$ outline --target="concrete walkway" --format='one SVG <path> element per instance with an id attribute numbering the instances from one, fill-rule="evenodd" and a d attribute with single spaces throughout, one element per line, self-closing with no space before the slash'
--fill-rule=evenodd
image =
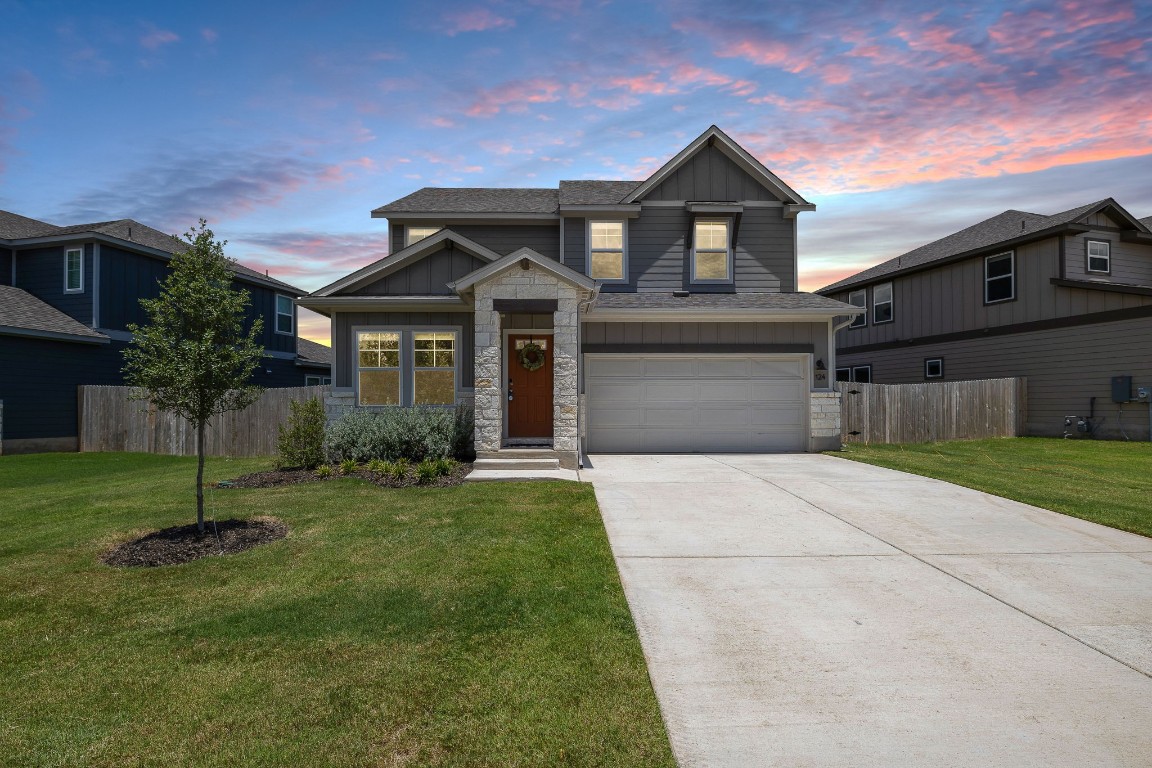
<path id="1" fill-rule="evenodd" d="M 821 455 L 721 456 L 593 456 L 581 479 L 593 482 L 678 762 L 685 767 L 833 766 L 1012 766 L 1151 766 L 1152 758 L 1152 540 L 941 482 Z"/>

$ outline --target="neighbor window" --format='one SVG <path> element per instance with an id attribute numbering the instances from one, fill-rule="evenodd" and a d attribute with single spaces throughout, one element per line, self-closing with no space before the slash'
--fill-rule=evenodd
<path id="1" fill-rule="evenodd" d="M 892 283 L 886 283 L 873 286 L 873 323 L 876 324 L 890 322 L 894 319 L 893 308 L 893 287 Z"/>
<path id="2" fill-rule="evenodd" d="M 358 350 L 358 404 L 363 405 L 398 405 L 401 401 L 400 352 L 401 332 L 361 332 L 357 334 Z"/>
<path id="3" fill-rule="evenodd" d="M 836 382 L 846 382 L 867 383 L 871 382 L 871 365 L 865 365 L 863 366 L 837 367 L 835 373 Z"/>
<path id="4" fill-rule="evenodd" d="M 357 331 L 358 361 L 358 403 L 363 406 L 410 405 L 453 405 L 456 401 L 457 377 L 456 369 L 459 335 L 457 330 L 423 329 Z"/>
<path id="5" fill-rule="evenodd" d="M 293 301 L 290 297 L 282 295 L 276 295 L 276 314 L 275 329 L 277 333 L 286 334 L 292 334 L 294 331 L 294 320 L 295 314 Z"/>
<path id="6" fill-rule="evenodd" d="M 1110 273 L 1110 242 L 1104 241 L 1089 240 L 1086 242 L 1087 250 L 1087 272 Z"/>
<path id="7" fill-rule="evenodd" d="M 455 403 L 455 356 L 456 336 L 455 332 L 414 332 L 414 348 L 413 405 L 449 405 Z"/>
<path id="8" fill-rule="evenodd" d="M 440 227 L 431 227 L 409 226 L 405 229 L 406 238 L 405 245 L 407 246 L 433 235 L 441 229 Z"/>
<path id="9" fill-rule="evenodd" d="M 860 289 L 849 292 L 848 303 L 853 306 L 863 308 L 867 310 L 867 293 L 866 289 Z M 850 328 L 863 327 L 867 325 L 867 311 L 853 318 L 849 325 Z"/>
<path id="10" fill-rule="evenodd" d="M 329 385 L 331 382 L 331 378 L 327 376 L 311 375 L 305 375 L 305 386 L 312 386 Z"/>
<path id="11" fill-rule="evenodd" d="M 608 281 L 626 281 L 625 234 L 625 221 L 589 221 L 588 275 L 594 279 Z"/>
<path id="12" fill-rule="evenodd" d="M 924 376 L 926 379 L 939 378 L 943 378 L 944 374 L 944 366 L 942 358 L 932 358 L 924 360 Z"/>
<path id="13" fill-rule="evenodd" d="M 66 249 L 65 258 L 65 292 L 81 292 L 84 290 L 83 279 L 83 273 L 84 261 L 82 248 Z"/>
<path id="14" fill-rule="evenodd" d="M 1014 252 L 1010 251 L 985 258 L 985 303 L 992 303 L 1015 299 Z"/>
<path id="15" fill-rule="evenodd" d="M 725 220 L 697 220 L 694 225 L 694 235 L 691 276 L 692 282 L 732 282 L 732 264 L 729 233 L 729 222 Z"/>

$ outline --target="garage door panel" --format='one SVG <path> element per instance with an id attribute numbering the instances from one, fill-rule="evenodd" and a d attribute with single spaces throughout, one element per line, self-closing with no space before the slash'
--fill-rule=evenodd
<path id="1" fill-rule="evenodd" d="M 589 450 L 596 452 L 730 452 L 797 451 L 806 448 L 807 401 L 808 393 L 803 357 L 762 357 L 742 358 L 702 355 L 690 356 L 652 355 L 623 358 L 589 356 L 585 370 L 588 399 Z"/>

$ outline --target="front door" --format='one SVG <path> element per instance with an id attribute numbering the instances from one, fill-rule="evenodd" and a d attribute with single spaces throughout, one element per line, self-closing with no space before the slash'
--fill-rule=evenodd
<path id="1" fill-rule="evenodd" d="M 508 389 L 508 435 L 509 439 L 526 438 L 553 438 L 553 338 L 551 334 L 533 334 L 529 335 L 509 335 L 507 351 Z"/>

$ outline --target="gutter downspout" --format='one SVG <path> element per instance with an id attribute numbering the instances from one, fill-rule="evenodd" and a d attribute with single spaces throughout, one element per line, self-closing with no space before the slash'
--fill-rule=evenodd
<path id="1" fill-rule="evenodd" d="M 830 320 L 829 373 L 830 377 L 829 388 L 834 391 L 836 364 L 836 347 L 835 336 L 838 331 L 849 326 L 853 322 L 854 316 L 832 327 Z"/>
<path id="2" fill-rule="evenodd" d="M 582 391 L 584 382 L 584 361 L 582 349 L 582 334 L 583 316 L 591 306 L 597 300 L 601 285 L 597 283 L 587 300 L 578 303 L 576 336 L 578 360 L 577 413 L 577 466 L 578 470 L 584 469 L 585 447 L 583 443 L 582 415 L 581 400 L 583 395 Z"/>

